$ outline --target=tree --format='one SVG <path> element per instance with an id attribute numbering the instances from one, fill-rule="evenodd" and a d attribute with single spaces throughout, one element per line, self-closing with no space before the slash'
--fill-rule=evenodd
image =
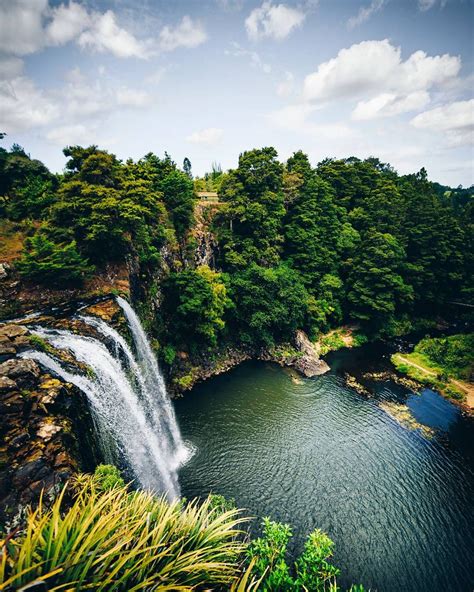
<path id="1" fill-rule="evenodd" d="M 252 261 L 264 266 L 271 266 L 278 262 L 283 241 L 282 230 L 282 220 L 285 212 L 282 185 L 283 166 L 277 161 L 277 152 L 273 147 L 245 152 L 239 156 L 239 167 L 230 173 L 221 186 L 220 197 L 226 204 L 217 220 L 217 231 L 222 248 L 224 265 L 228 269 L 237 269 L 245 267 Z"/>
<path id="2" fill-rule="evenodd" d="M 77 249 L 74 241 L 67 244 L 55 244 L 42 234 L 38 233 L 25 241 L 25 248 L 22 257 L 17 263 L 17 267 L 21 274 L 28 279 L 36 282 L 60 287 L 64 285 L 79 285 L 92 270 L 86 259 L 81 256 Z"/>
<path id="3" fill-rule="evenodd" d="M 178 170 L 174 170 L 165 176 L 159 184 L 159 188 L 162 193 L 164 202 L 169 212 L 178 238 L 182 240 L 194 221 L 194 194 L 193 183 L 187 175 Z"/>
<path id="4" fill-rule="evenodd" d="M 46 166 L 38 160 L 32 159 L 26 153 L 22 147 L 14 144 L 9 152 L 0 148 L 0 211 L 6 217 L 16 221 L 28 218 L 40 219 L 46 217 L 49 206 L 53 203 L 55 198 L 54 194 L 58 184 L 56 177 L 50 173 Z"/>
<path id="5" fill-rule="evenodd" d="M 425 313 L 437 310 L 446 300 L 459 292 L 463 283 L 464 253 L 463 245 L 467 239 L 451 207 L 440 202 L 431 184 L 427 179 L 426 171 L 422 169 L 418 174 L 400 178 L 400 191 L 405 202 L 406 215 L 403 230 L 407 261 L 406 272 L 407 281 L 413 285 L 415 292 L 415 301 L 416 311 Z"/>
<path id="6" fill-rule="evenodd" d="M 377 334 L 390 334 L 392 325 L 402 305 L 411 302 L 413 298 L 413 290 L 411 286 L 405 283 L 401 275 L 403 268 L 405 253 L 395 237 L 375 231 L 369 231 L 363 237 L 361 246 L 354 258 L 348 280 L 349 290 L 347 296 L 349 307 L 349 316 L 362 322 L 368 331 Z"/>
<path id="7" fill-rule="evenodd" d="M 183 170 L 186 175 L 191 179 L 193 178 L 192 172 L 191 171 L 192 167 L 191 162 L 189 159 L 190 158 L 185 157 L 183 163 Z"/>
<path id="8" fill-rule="evenodd" d="M 225 329 L 224 312 L 231 304 L 227 294 L 227 290 L 220 274 L 213 271 L 208 266 L 201 266 L 195 270 L 189 269 L 171 274 L 164 284 L 164 290 L 165 296 L 164 307 L 169 320 L 169 338 L 172 343 L 180 347 L 194 350 L 203 345 L 208 346 L 216 346 L 218 335 Z"/>
<path id="9" fill-rule="evenodd" d="M 52 222 L 49 227 L 51 236 L 58 241 L 75 240 L 81 251 L 94 262 L 102 262 L 120 258 L 129 252 L 134 243 L 143 261 L 157 261 L 158 251 L 165 237 L 162 226 L 164 213 L 160 194 L 153 190 L 152 180 L 136 178 L 136 172 L 131 165 L 124 166 L 119 163 L 114 156 L 93 147 L 85 149 L 76 147 L 70 150 L 73 162 L 68 162 L 67 167 L 71 172 L 60 186 L 57 200 L 51 210 Z"/>
<path id="10" fill-rule="evenodd" d="M 312 169 L 306 156 L 301 153 L 297 153 L 288 162 L 288 168 L 291 174 L 298 174 L 301 180 L 301 184 L 292 202 L 288 207 L 288 212 L 285 221 L 285 254 L 291 265 L 301 273 L 306 284 L 313 289 L 317 288 L 323 276 L 327 274 L 336 274 L 339 266 L 339 256 L 338 249 L 342 223 L 341 221 L 343 212 L 334 202 L 334 194 L 329 185 L 320 179 Z"/>
<path id="11" fill-rule="evenodd" d="M 299 275 L 296 271 L 283 264 L 273 268 L 265 268 L 252 263 L 248 268 L 230 275 L 230 296 L 236 307 L 232 312 L 232 320 L 239 333 L 239 338 L 243 343 L 270 346 L 280 339 L 287 339 L 292 336 L 296 329 L 304 327 L 307 317 L 309 296 Z"/>

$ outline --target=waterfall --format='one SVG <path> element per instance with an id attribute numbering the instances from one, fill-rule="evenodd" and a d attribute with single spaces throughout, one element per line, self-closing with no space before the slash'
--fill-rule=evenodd
<path id="1" fill-rule="evenodd" d="M 171 402 L 167 394 L 165 384 L 149 342 L 137 316 L 130 305 L 119 297 L 118 302 L 125 314 L 134 342 L 135 355 L 126 341 L 116 330 L 100 319 L 87 316 L 78 317 L 84 322 L 94 327 L 113 346 L 110 350 L 101 340 L 67 331 L 35 326 L 32 331 L 58 349 L 69 350 L 79 362 L 85 363 L 92 371 L 87 375 L 76 373 L 47 353 L 35 351 L 24 352 L 21 356 L 35 359 L 53 373 L 74 384 L 85 393 L 91 406 L 101 448 L 107 462 L 125 464 L 140 487 L 166 494 L 170 500 L 179 497 L 177 470 L 189 454 L 182 440 Z"/>

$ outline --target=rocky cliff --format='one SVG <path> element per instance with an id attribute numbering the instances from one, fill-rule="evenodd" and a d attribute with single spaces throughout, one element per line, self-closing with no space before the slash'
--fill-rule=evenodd
<path id="1" fill-rule="evenodd" d="M 28 504 L 35 503 L 43 490 L 46 497 L 55 495 L 59 487 L 78 469 L 91 469 L 99 459 L 95 448 L 92 425 L 84 395 L 72 385 L 46 373 L 35 361 L 19 357 L 23 351 L 32 347 L 34 340 L 29 330 L 21 324 L 0 324 L 0 439 L 2 443 L 0 447 L 0 523 L 12 520 Z"/>

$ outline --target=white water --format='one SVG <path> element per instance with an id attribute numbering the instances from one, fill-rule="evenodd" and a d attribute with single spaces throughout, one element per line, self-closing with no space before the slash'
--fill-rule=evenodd
<path id="1" fill-rule="evenodd" d="M 94 327 L 113 344 L 113 352 L 97 339 L 75 334 L 65 330 L 53 330 L 35 326 L 34 332 L 57 348 L 70 350 L 76 359 L 87 364 L 94 372 L 93 378 L 69 371 L 64 365 L 46 353 L 34 351 L 25 352 L 22 356 L 35 359 L 51 371 L 77 386 L 86 394 L 92 409 L 102 451 L 107 462 L 125 463 L 141 487 L 164 493 L 172 500 L 179 496 L 177 469 L 190 455 L 182 440 L 171 402 L 167 394 L 163 379 L 145 333 L 136 314 L 127 302 L 118 297 L 118 302 L 127 318 L 134 341 L 136 357 L 127 343 L 119 333 L 103 321 L 95 318 L 82 316 L 82 320 Z"/>

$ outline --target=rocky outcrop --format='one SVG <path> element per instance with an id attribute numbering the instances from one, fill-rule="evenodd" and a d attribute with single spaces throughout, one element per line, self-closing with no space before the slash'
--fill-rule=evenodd
<path id="1" fill-rule="evenodd" d="M 13 266 L 0 262 L 0 319 L 9 319 L 21 317 L 28 314 L 57 307 L 66 307 L 78 302 L 98 298 L 117 293 L 129 293 L 133 266 L 130 260 L 122 263 L 110 263 L 99 270 L 85 282 L 83 286 L 76 288 L 62 286 L 57 288 L 41 285 L 32 284 L 22 279 Z"/>
<path id="2" fill-rule="evenodd" d="M 302 355 L 298 357 L 293 365 L 293 367 L 302 373 L 305 377 L 312 377 L 321 375 L 329 371 L 330 368 L 326 362 L 319 357 L 319 352 L 303 331 L 297 330 L 295 338 L 295 343 L 298 350 Z"/>
<path id="3" fill-rule="evenodd" d="M 25 327 L 15 324 L 0 325 L 0 342 L 3 353 L 3 361 L 0 366 L 0 522 L 6 522 L 12 519 L 24 505 L 35 503 L 43 489 L 46 499 L 54 494 L 62 484 L 77 470 L 92 468 L 97 456 L 87 404 L 82 393 L 72 385 L 46 374 L 34 360 L 17 357 L 22 351 L 31 348 L 29 331 Z"/>
<path id="4" fill-rule="evenodd" d="M 195 209 L 195 223 L 192 231 L 192 235 L 195 241 L 196 245 L 194 253 L 194 262 L 196 266 L 206 265 L 215 269 L 215 262 L 218 249 L 218 241 L 211 229 L 213 218 L 219 210 L 221 204 L 215 203 L 197 202 Z"/>
<path id="5" fill-rule="evenodd" d="M 190 357 L 186 352 L 179 352 L 177 358 L 170 371 L 169 379 L 171 392 L 175 396 L 190 389 L 195 385 L 212 377 L 226 372 L 243 362 L 249 360 L 257 360 L 274 363 L 284 367 L 293 368 L 305 377 L 310 378 L 321 375 L 330 370 L 328 364 L 319 358 L 318 350 L 303 331 L 297 331 L 294 344 L 285 343 L 268 349 L 237 348 L 229 346 L 213 352 L 211 356 L 208 352 L 204 355 Z"/>

